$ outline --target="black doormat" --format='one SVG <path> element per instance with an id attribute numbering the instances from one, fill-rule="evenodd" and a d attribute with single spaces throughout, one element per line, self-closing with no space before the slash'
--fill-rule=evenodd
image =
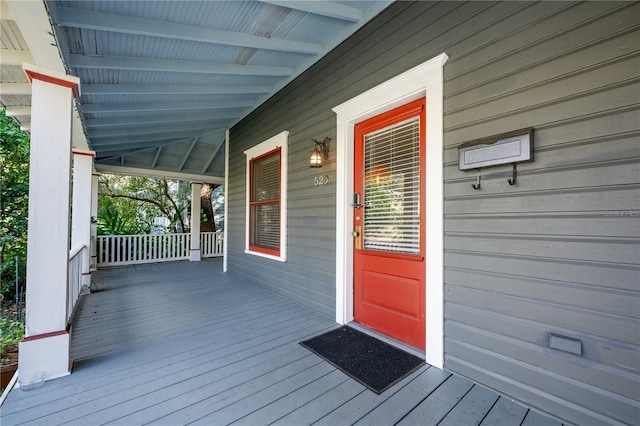
<path id="1" fill-rule="evenodd" d="M 423 360 L 366 334 L 347 326 L 339 328 L 299 343 L 320 356 L 339 369 L 376 393 L 380 394 L 424 364 Z"/>

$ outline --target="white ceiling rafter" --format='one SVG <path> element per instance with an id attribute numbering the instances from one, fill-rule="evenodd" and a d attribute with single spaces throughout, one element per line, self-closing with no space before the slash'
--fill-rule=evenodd
<path id="1" fill-rule="evenodd" d="M 248 108 L 254 105 L 254 102 L 250 100 L 227 100 L 229 101 L 217 102 L 202 101 L 192 102 L 182 102 L 176 103 L 166 102 L 160 103 L 156 102 L 134 103 L 103 103 L 85 104 L 82 109 L 83 113 L 129 112 L 146 111 L 156 111 L 203 110 L 228 110 Z"/>
<path id="2" fill-rule="evenodd" d="M 92 133 L 93 138 L 97 139 L 102 138 L 115 138 L 125 136 L 136 137 L 147 134 L 154 134 L 175 132 L 182 131 L 182 132 L 189 131 L 206 131 L 210 132 L 212 129 L 211 124 L 204 122 L 197 125 L 192 124 L 186 125 L 182 124 L 158 125 L 154 126 L 136 127 L 128 129 L 119 129 L 97 130 Z M 214 129 L 215 130 L 225 130 L 224 128 Z"/>
<path id="3" fill-rule="evenodd" d="M 33 63 L 34 60 L 29 50 L 4 49 L 0 49 L 0 57 L 2 57 L 2 63 L 6 65 L 15 65 L 20 66 L 24 63 Z"/>
<path id="4" fill-rule="evenodd" d="M 198 140 L 197 136 L 193 141 L 189 146 L 189 147 L 185 152 L 182 159 L 177 167 L 178 171 L 182 171 L 192 152 Z"/>
<path id="5" fill-rule="evenodd" d="M 121 94 L 132 95 L 137 94 L 162 95 L 185 94 L 257 94 L 271 93 L 271 86 L 265 85 L 172 85 L 150 84 L 87 84 L 82 86 L 82 95 L 108 95 Z"/>
<path id="6" fill-rule="evenodd" d="M 15 20 L 6 2 L 2 1 L 1 3 L 0 1 L 0 16 L 2 20 L 10 21 L 14 21 Z"/>
<path id="7" fill-rule="evenodd" d="M 360 22 L 363 18 L 363 13 L 361 9 L 344 5 L 330 1 L 306 1 L 284 0 L 260 0 L 262 2 L 283 7 L 341 20 L 349 22 Z"/>
<path id="8" fill-rule="evenodd" d="M 124 156 L 135 154 L 146 151 L 154 150 L 160 146 L 168 146 L 174 144 L 178 142 L 171 143 L 167 143 L 163 145 L 157 145 L 156 143 L 149 145 L 136 146 L 135 148 L 131 148 L 131 144 L 126 147 L 119 147 L 115 149 L 101 150 L 101 155 L 95 158 L 100 158 L 100 161 L 106 161 L 110 160 Z"/>
<path id="9" fill-rule="evenodd" d="M 120 148 L 116 150 L 110 151 L 105 151 L 101 154 L 100 161 L 108 161 L 119 158 L 129 156 L 147 151 L 155 150 L 159 146 L 154 145 L 152 146 L 145 146 L 134 148 Z M 173 144 L 161 145 L 164 146 L 168 146 Z"/>
<path id="10" fill-rule="evenodd" d="M 95 144 L 97 148 L 114 147 L 112 146 L 131 144 L 135 147 L 143 142 L 149 142 L 160 141 L 177 138 L 190 139 L 199 136 L 203 136 L 220 133 L 221 129 L 209 129 L 206 131 L 202 131 L 198 130 L 194 131 L 184 131 L 164 132 L 149 134 L 126 136 L 105 137 L 95 138 Z M 158 143 L 159 146 L 162 143 Z"/>
<path id="11" fill-rule="evenodd" d="M 65 68 L 56 44 L 52 31 L 47 11 L 42 1 L 0 0 L 0 21 L 3 37 L 13 41 L 12 49 L 7 48 L 0 51 L 0 63 L 3 73 L 2 86 L 0 90 L 0 102 L 8 109 L 13 109 L 22 129 L 27 131 L 31 131 L 31 110 L 29 106 L 31 102 L 31 90 L 26 93 L 26 88 L 17 84 L 29 84 L 26 76 L 16 79 L 4 80 L 5 76 L 14 74 L 6 71 L 10 67 L 27 63 L 33 64 L 57 72 L 64 72 Z M 78 115 L 73 114 L 73 146 L 82 149 L 89 149 Z M 20 97 L 21 101 L 7 102 L 5 96 Z M 5 83 L 15 83 L 15 86 L 5 86 Z"/>
<path id="12" fill-rule="evenodd" d="M 152 169 L 155 168 L 158 162 L 163 147 L 158 145 L 156 153 L 152 161 L 151 167 Z"/>
<path id="13" fill-rule="evenodd" d="M 215 63 L 196 61 L 189 61 L 149 58 L 141 58 L 106 56 L 94 56 L 70 54 L 70 67 L 75 68 L 100 69 L 116 69 L 138 71 L 172 72 L 187 73 L 212 74 L 228 74 L 244 76 L 261 76 L 288 77 L 292 75 L 293 69 L 289 67 L 249 65 L 244 65 L 225 63 Z"/>
<path id="14" fill-rule="evenodd" d="M 14 0 L 4 2 L 10 11 L 10 15 L 19 27 L 22 35 L 28 46 L 35 65 L 41 66 L 57 72 L 65 72 L 64 66 L 60 58 L 59 53 L 55 45 L 55 40 L 51 33 L 51 29 L 46 11 L 42 2 L 34 2 Z M 4 64 L 4 57 L 1 62 Z"/>
<path id="15" fill-rule="evenodd" d="M 215 149 L 211 151 L 210 155 L 207 159 L 205 163 L 205 164 L 201 170 L 201 173 L 206 173 L 206 172 L 209 168 L 213 162 L 217 155 L 223 147 L 224 145 L 223 143 L 219 143 Z"/>
<path id="16" fill-rule="evenodd" d="M 106 161 L 114 159 L 118 159 L 126 157 L 126 156 L 150 150 L 157 148 L 157 145 L 142 147 L 134 148 L 120 148 L 116 150 L 110 151 L 103 151 L 100 157 L 101 161 Z"/>
<path id="17" fill-rule="evenodd" d="M 88 148 L 96 151 L 96 168 L 100 171 L 100 164 L 127 165 L 122 169 L 151 168 L 197 176 L 207 174 L 221 176 L 223 172 L 224 133 L 390 4 L 389 0 L 366 0 L 351 2 L 317 1 L 284 1 L 184 2 L 173 0 L 157 2 L 86 0 L 79 2 L 59 0 L 22 1 L 0 0 L 2 32 L 19 41 L 21 36 L 13 37 L 16 27 L 23 33 L 25 42 L 3 44 L 0 59 L 5 75 L 11 75 L 15 68 L 31 55 L 34 63 L 58 72 L 66 72 L 80 78 L 82 95 L 76 102 L 74 134 L 86 134 L 90 144 Z M 0 101 L 11 100 L 9 112 L 15 114 L 23 125 L 30 125 L 28 103 L 16 98 L 30 98 L 30 89 L 25 80 L 7 79 L 0 82 Z"/>
<path id="18" fill-rule="evenodd" d="M 107 127 L 120 127 L 128 125 L 147 126 L 160 124 L 179 123 L 191 123 L 206 122 L 214 126 L 221 126 L 228 121 L 229 118 L 233 118 L 237 116 L 237 112 L 216 112 L 214 119 L 210 113 L 199 113 L 188 110 L 183 110 L 169 115 L 161 111 L 154 114 L 130 114 L 126 117 L 93 119 L 85 119 L 84 123 L 86 128 L 95 129 L 99 129 Z"/>
<path id="19" fill-rule="evenodd" d="M 114 145 L 113 148 L 109 146 L 102 150 L 100 156 L 103 160 L 118 158 L 124 154 L 128 155 L 158 148 L 162 148 L 187 142 L 194 138 L 175 138 L 173 139 L 159 140 L 146 144 L 137 144 L 133 145 L 130 143 L 119 145 Z"/>
<path id="20" fill-rule="evenodd" d="M 246 33 L 207 28 L 129 16 L 125 16 L 87 10 L 71 9 L 62 7 L 57 10 L 57 25 L 102 31 L 142 35 L 174 39 L 254 48 L 315 55 L 320 53 L 322 47 L 318 44 L 299 41 L 257 36 Z"/>
<path id="21" fill-rule="evenodd" d="M 32 92 L 31 85 L 30 83 L 0 83 L 0 92 L 4 95 L 21 95 L 30 96 Z"/>
<path id="22" fill-rule="evenodd" d="M 20 116 L 30 116 L 31 114 L 31 106 L 11 106 L 7 105 L 6 108 L 6 115 L 9 116 L 13 117 Z"/>

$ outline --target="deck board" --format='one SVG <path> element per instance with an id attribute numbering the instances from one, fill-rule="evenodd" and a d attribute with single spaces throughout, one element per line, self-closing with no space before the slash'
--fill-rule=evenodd
<path id="1" fill-rule="evenodd" d="M 484 418 L 497 401 L 498 397 L 495 393 L 487 389 L 474 385 L 470 391 L 453 408 L 439 424 L 443 426 L 457 426 L 463 424 L 479 424 Z"/>
<path id="2" fill-rule="evenodd" d="M 500 397 L 494 406 L 482 422 L 481 426 L 499 426 L 503 424 L 521 424 L 527 414 L 528 408 L 502 397 Z"/>
<path id="3" fill-rule="evenodd" d="M 159 423 L 159 419 L 169 422 L 173 417 L 182 424 L 194 421 L 209 413 L 241 399 L 258 389 L 262 389 L 271 383 L 280 381 L 289 376 L 318 364 L 319 361 L 304 353 L 301 358 L 296 359 L 283 356 L 284 365 L 276 364 L 268 373 L 262 374 L 256 369 L 247 371 L 247 375 L 241 375 L 235 376 L 227 381 L 221 381 L 205 385 L 199 388 L 193 389 L 153 406 L 146 405 L 138 411 L 121 418 L 115 423 L 124 425 L 139 424 L 146 424 L 152 422 Z"/>
<path id="4" fill-rule="evenodd" d="M 559 424 L 553 420 L 450 373 L 425 365 L 379 396 L 300 345 L 300 341 L 337 327 L 334 321 L 264 289 L 222 272 L 220 259 L 209 259 L 201 262 L 174 262 L 102 270 L 92 275 L 94 292 L 81 298 L 72 333 L 73 375 L 46 382 L 40 389 L 28 392 L 12 390 L 0 410 L 0 422 L 3 426 L 23 424 L 46 425 L 70 424 L 81 425 L 180 425 L 184 424 L 289 425 L 386 425 L 473 424 Z"/>
<path id="5" fill-rule="evenodd" d="M 283 416 L 283 414 L 288 414 L 330 391 L 350 378 L 340 371 L 333 369 L 333 370 L 319 378 L 311 380 L 305 380 L 300 382 L 301 386 L 293 391 L 287 390 L 285 395 L 263 406 L 247 415 L 244 415 L 231 424 L 271 424 Z M 217 419 L 215 413 L 209 418 L 205 418 L 205 424 L 209 424 Z M 271 390 L 266 388 L 265 393 Z M 320 365 L 324 366 L 327 364 L 323 363 Z"/>
<path id="6" fill-rule="evenodd" d="M 430 393 L 440 385 L 450 374 L 434 367 L 430 367 L 425 371 L 389 398 L 385 403 L 377 407 L 355 424 L 359 426 L 375 426 L 381 424 L 395 424 L 404 417 Z"/>
<path id="7" fill-rule="evenodd" d="M 474 384 L 465 379 L 451 375 L 440 386 L 410 412 L 406 417 L 401 420 L 400 425 L 415 425 L 419 424 L 426 425 L 434 425 L 439 423 L 471 389 Z"/>
<path id="8" fill-rule="evenodd" d="M 274 422 L 273 425 L 284 426 L 288 425 L 293 426 L 304 424 L 313 424 L 329 413 L 333 411 L 341 405 L 358 395 L 366 391 L 366 387 L 354 380 L 346 380 L 329 391 L 291 412 L 286 414 Z"/>
<path id="9" fill-rule="evenodd" d="M 552 419 L 550 419 L 543 415 L 539 413 L 532 410 L 529 410 L 522 423 L 522 426 L 559 426 L 561 423 Z"/>

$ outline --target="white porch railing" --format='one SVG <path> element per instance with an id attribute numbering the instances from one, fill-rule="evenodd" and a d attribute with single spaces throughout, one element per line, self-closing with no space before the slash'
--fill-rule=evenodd
<path id="1" fill-rule="evenodd" d="M 223 231 L 218 231 L 214 232 L 201 232 L 200 237 L 200 243 L 201 257 L 205 258 L 212 257 L 219 257 L 223 256 Z"/>
<path id="2" fill-rule="evenodd" d="M 67 311 L 67 321 L 70 322 L 81 291 L 82 281 L 82 274 L 83 256 L 87 255 L 85 245 L 79 245 L 70 250 L 68 263 L 68 288 Z"/>
<path id="3" fill-rule="evenodd" d="M 182 260 L 190 259 L 191 233 L 179 233 L 177 234 L 153 234 L 97 236 L 97 267 L 116 266 Z M 201 248 L 201 257 L 213 257 L 222 256 L 222 231 L 216 232 L 205 232 L 200 234 Z"/>

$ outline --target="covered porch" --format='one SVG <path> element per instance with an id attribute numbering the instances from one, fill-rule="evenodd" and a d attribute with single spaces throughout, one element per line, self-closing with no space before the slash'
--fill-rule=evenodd
<path id="1" fill-rule="evenodd" d="M 448 424 L 553 425 L 555 421 L 465 379 L 426 365 L 381 395 L 376 395 L 297 343 L 303 340 L 336 327 L 335 321 L 223 271 L 221 258 L 196 262 L 172 262 L 103 269 L 93 275 L 93 293 L 81 296 L 73 327 L 71 350 L 74 361 L 73 374 L 45 383 L 41 388 L 30 391 L 12 390 L 2 406 L 0 421 L 3 425 L 28 424 L 217 424 L 396 424 L 417 425 Z"/>

